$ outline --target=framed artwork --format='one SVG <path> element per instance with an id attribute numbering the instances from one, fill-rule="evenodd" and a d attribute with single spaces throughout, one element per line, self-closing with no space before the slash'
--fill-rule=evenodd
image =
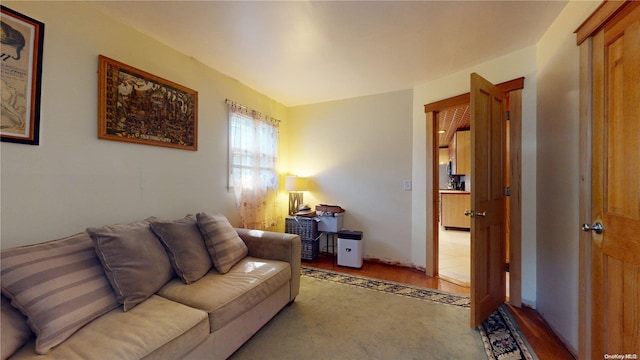
<path id="1" fill-rule="evenodd" d="M 100 55 L 98 71 L 98 138 L 103 139 L 175 148 L 196 151 L 197 147 L 197 92 L 193 90 L 104 56 Z"/>
<path id="2" fill-rule="evenodd" d="M 0 40 L 0 77 L 1 87 L 0 136 L 2 141 L 35 145 L 39 145 L 40 110 L 43 42 L 44 34 L 44 24 L 4 6 L 0 6 L 0 23 L 1 27 Z"/>

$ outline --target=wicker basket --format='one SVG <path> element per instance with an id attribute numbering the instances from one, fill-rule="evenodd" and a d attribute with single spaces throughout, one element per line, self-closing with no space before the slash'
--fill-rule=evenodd
<path id="1" fill-rule="evenodd" d="M 317 259 L 319 250 L 319 240 L 317 239 L 313 240 L 312 238 L 308 240 L 301 240 L 301 259 L 303 260 L 312 261 Z"/>
<path id="2" fill-rule="evenodd" d="M 301 238 L 301 260 L 314 260 L 317 258 L 319 250 L 319 239 L 317 227 L 317 223 L 314 219 L 297 217 L 298 218 L 286 218 L 285 223 L 285 233 L 298 234 Z"/>
<path id="3" fill-rule="evenodd" d="M 286 218 L 285 225 L 285 232 L 287 233 L 296 234 L 300 236 L 302 240 L 309 240 L 318 238 L 317 221 L 311 218 L 304 218 L 298 217 L 296 218 Z"/>

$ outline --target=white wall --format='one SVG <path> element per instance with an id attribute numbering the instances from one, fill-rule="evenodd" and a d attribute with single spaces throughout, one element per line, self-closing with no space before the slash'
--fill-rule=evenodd
<path id="1" fill-rule="evenodd" d="M 535 176 L 536 172 L 536 108 L 535 104 L 536 94 L 536 50 L 533 46 L 472 67 L 418 87 L 414 88 L 413 113 L 413 179 L 414 187 L 412 209 L 412 241 L 414 262 L 424 265 L 426 260 L 426 234 L 430 233 L 430 222 L 432 218 L 430 193 L 427 188 L 431 183 L 431 158 L 427 156 L 427 134 L 424 105 L 430 103 L 465 93 L 470 92 L 470 74 L 474 71 L 495 84 L 521 77 L 525 77 L 524 87 L 522 95 L 522 205 L 522 301 L 535 307 L 536 293 L 536 192 Z"/>
<path id="2" fill-rule="evenodd" d="M 537 206 L 537 309 L 556 332 L 575 350 L 578 346 L 578 282 L 579 190 L 579 52 L 574 31 L 588 16 L 598 6 L 599 2 L 571 1 L 538 43 L 537 65 L 538 69 L 537 125 L 538 141 L 537 185 L 538 189 Z"/>
<path id="3" fill-rule="evenodd" d="M 412 266 L 411 239 L 411 192 L 403 190 L 403 181 L 411 179 L 412 90 L 407 90 L 383 94 L 295 107 L 290 109 L 291 140 L 289 151 L 292 165 L 290 169 L 294 174 L 311 178 L 314 187 L 305 194 L 305 202 L 312 204 L 324 203 L 337 204 L 346 209 L 344 220 L 345 228 L 364 231 L 363 244 L 365 257 Z"/>
<path id="4" fill-rule="evenodd" d="M 233 197 L 226 189 L 227 143 L 227 110 L 223 100 L 229 98 L 283 120 L 286 132 L 287 108 L 233 80 L 105 16 L 86 2 L 19 2 L 3 1 L 3 5 L 43 22 L 45 26 L 43 65 L 40 146 L 32 146 L 2 142 L 1 147 L 1 244 L 3 248 L 49 240 L 82 231 L 88 226 L 136 220 L 153 215 L 169 219 L 204 210 L 223 212 L 233 221 L 237 220 Z M 197 152 L 103 140 L 97 140 L 97 66 L 99 53 L 196 90 L 199 94 L 199 148 Z"/>

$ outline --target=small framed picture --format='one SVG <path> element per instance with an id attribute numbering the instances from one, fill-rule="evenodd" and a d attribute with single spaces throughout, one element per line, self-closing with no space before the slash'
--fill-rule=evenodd
<path id="1" fill-rule="evenodd" d="M 44 24 L 4 6 L 0 6 L 1 37 L 0 72 L 1 92 L 0 133 L 2 141 L 35 145 L 39 145 L 40 111 Z"/>
<path id="2" fill-rule="evenodd" d="M 98 122 L 98 138 L 103 139 L 175 148 L 196 151 L 197 147 L 197 92 L 191 89 L 127 65 L 104 56 L 99 55 Z"/>

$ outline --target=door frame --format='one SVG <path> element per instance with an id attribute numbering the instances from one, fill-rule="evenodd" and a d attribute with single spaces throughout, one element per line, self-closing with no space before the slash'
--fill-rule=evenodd
<path id="1" fill-rule="evenodd" d="M 580 223 L 590 223 L 592 218 L 591 209 L 591 161 L 592 157 L 591 146 L 592 91 L 591 76 L 592 62 L 591 57 L 592 41 L 590 37 L 580 48 L 580 73 L 579 138 L 580 155 L 579 164 L 579 215 Z M 582 359 L 589 359 L 591 355 L 591 238 L 591 232 L 579 231 L 578 237 L 579 245 L 579 277 L 578 282 L 579 286 L 578 319 L 578 356 Z"/>
<path id="2" fill-rule="evenodd" d="M 510 263 L 509 280 L 509 301 L 513 306 L 521 307 L 521 234 L 521 199 L 522 139 L 521 129 L 522 119 L 522 90 L 524 86 L 524 76 L 496 85 L 506 93 L 509 93 L 510 105 L 510 124 L 509 141 L 510 145 L 509 158 L 510 179 L 509 214 L 509 259 Z M 430 193 L 427 189 L 427 205 L 431 195 L 432 215 L 430 219 L 427 215 L 426 222 L 432 224 L 430 237 L 427 233 L 426 246 L 426 264 L 425 271 L 427 276 L 436 277 L 438 273 L 439 238 L 438 229 L 439 198 L 438 177 L 438 148 L 437 117 L 439 112 L 470 103 L 470 92 L 424 105 L 427 124 L 427 146 L 427 159 L 431 159 L 432 179 L 432 188 Z M 427 161 L 427 169 L 429 166 L 429 161 Z"/>

